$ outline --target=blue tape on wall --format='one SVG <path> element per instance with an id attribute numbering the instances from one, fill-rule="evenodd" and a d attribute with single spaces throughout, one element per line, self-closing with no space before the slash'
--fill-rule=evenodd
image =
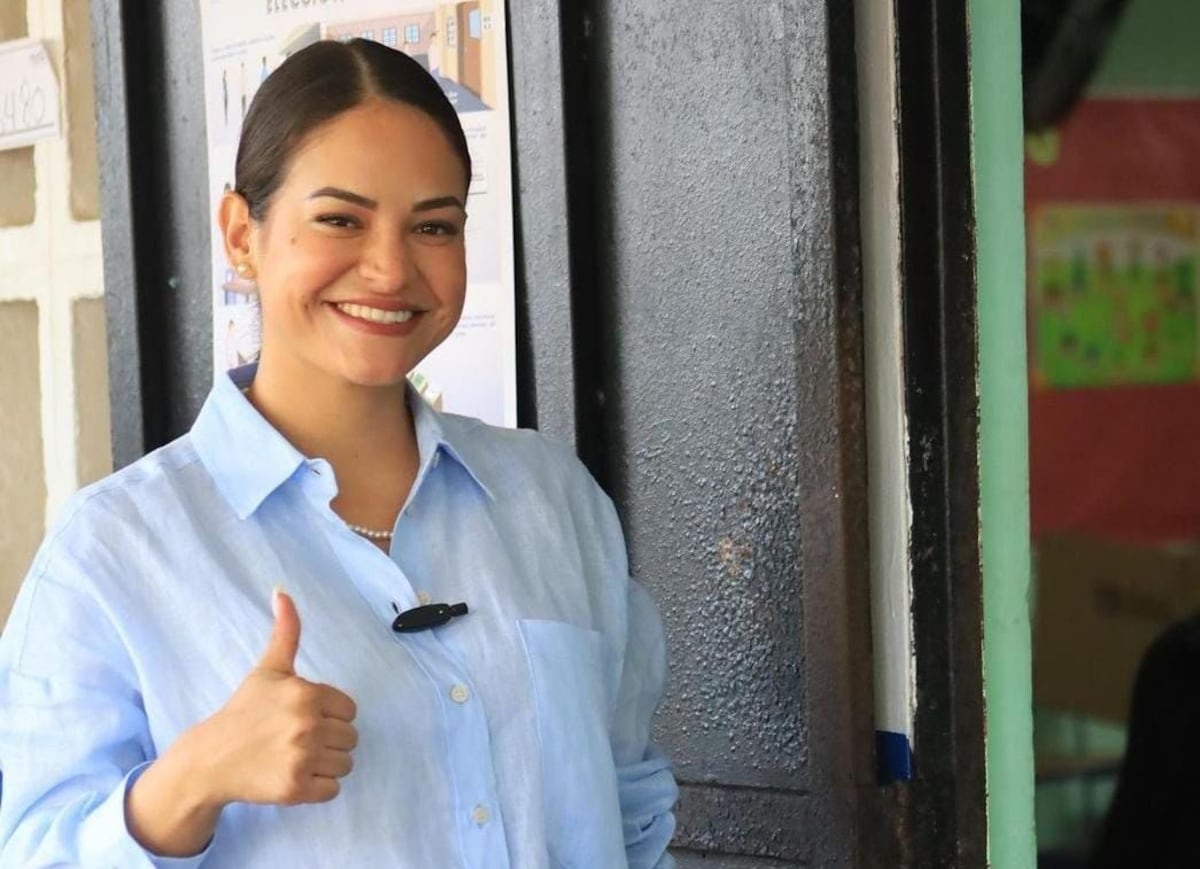
<path id="1" fill-rule="evenodd" d="M 880 784 L 889 784 L 894 782 L 912 780 L 912 753 L 909 739 L 905 734 L 886 731 L 876 731 L 875 736 L 878 780 Z"/>

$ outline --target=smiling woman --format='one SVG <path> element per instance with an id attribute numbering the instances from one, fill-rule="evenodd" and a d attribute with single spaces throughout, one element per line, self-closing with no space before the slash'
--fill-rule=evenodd
<path id="1" fill-rule="evenodd" d="M 290 58 L 260 87 L 244 124 L 235 185 L 221 200 L 220 227 L 230 265 L 257 284 L 264 319 L 260 363 L 219 378 L 191 433 L 79 494 L 41 548 L 0 643 L 0 755 L 4 764 L 4 798 L 0 805 L 0 866 L 58 865 L 512 867 L 668 867 L 676 788 L 668 762 L 649 741 L 649 722 L 665 686 L 664 637 L 656 608 L 628 573 L 622 533 L 611 503 L 571 453 L 531 432 L 505 430 L 433 410 L 406 383 L 410 370 L 454 331 L 467 289 L 464 242 L 470 158 L 456 114 L 433 79 L 411 59 L 374 42 L 313 45 Z M 415 633 L 393 631 L 393 618 L 439 599 L 464 603 L 443 610 L 457 617 Z"/>
<path id="2" fill-rule="evenodd" d="M 283 375 L 306 390 L 329 378 L 365 386 L 394 385 L 451 333 L 461 314 L 466 288 L 464 237 L 466 186 L 464 167 L 438 124 L 422 110 L 401 102 L 372 96 L 313 130 L 290 157 L 283 181 L 272 184 L 269 206 L 261 219 L 252 217 L 256 209 L 241 192 L 229 192 L 221 202 L 220 221 L 229 260 L 257 279 L 263 311 L 262 364 L 252 398 Z M 395 171 L 381 173 L 377 167 L 391 165 Z"/>

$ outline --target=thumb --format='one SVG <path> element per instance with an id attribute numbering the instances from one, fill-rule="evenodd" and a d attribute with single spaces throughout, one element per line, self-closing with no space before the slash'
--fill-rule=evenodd
<path id="1" fill-rule="evenodd" d="M 300 636 L 300 620 L 294 603 L 290 596 L 277 587 L 273 593 L 272 607 L 274 618 L 274 625 L 268 645 L 259 663 L 261 668 L 285 674 L 294 674 L 294 662 L 298 648 Z"/>

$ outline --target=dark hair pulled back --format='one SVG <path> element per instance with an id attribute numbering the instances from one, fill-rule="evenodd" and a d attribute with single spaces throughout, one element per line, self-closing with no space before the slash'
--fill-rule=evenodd
<path id="1" fill-rule="evenodd" d="M 457 113 L 434 78 L 416 61 L 401 52 L 369 40 L 355 39 L 348 42 L 320 41 L 291 55 L 269 76 L 256 93 L 242 126 L 235 167 L 235 191 L 247 201 L 252 218 L 262 221 L 272 196 L 282 182 L 297 146 L 318 126 L 374 97 L 400 101 L 425 113 L 441 128 L 462 163 L 468 183 L 471 176 L 471 161 L 466 140 Z"/>

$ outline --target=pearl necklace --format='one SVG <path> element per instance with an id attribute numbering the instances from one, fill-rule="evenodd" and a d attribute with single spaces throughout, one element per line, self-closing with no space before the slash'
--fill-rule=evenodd
<path id="1" fill-rule="evenodd" d="M 352 523 L 346 523 L 351 530 L 360 535 L 372 540 L 384 541 L 392 539 L 393 535 L 392 531 L 376 530 Z M 239 390 L 248 397 L 249 387 L 243 387 Z"/>
<path id="2" fill-rule="evenodd" d="M 389 540 L 394 536 L 392 531 L 375 530 L 363 526 L 350 523 L 347 523 L 348 527 L 353 531 L 358 534 L 373 540 Z"/>

